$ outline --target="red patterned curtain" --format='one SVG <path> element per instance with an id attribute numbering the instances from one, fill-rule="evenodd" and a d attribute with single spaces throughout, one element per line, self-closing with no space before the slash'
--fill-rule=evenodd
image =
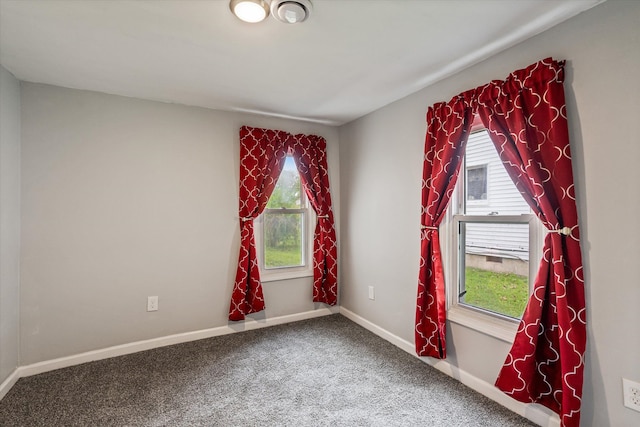
<path id="1" fill-rule="evenodd" d="M 239 208 L 241 235 L 241 243 L 237 273 L 231 300 L 229 315 L 230 320 L 243 320 L 247 314 L 264 310 L 264 302 L 254 239 L 253 220 L 259 216 L 265 208 L 282 171 L 287 154 L 292 153 L 306 194 L 317 214 L 318 220 L 314 235 L 314 274 L 313 301 L 333 305 L 337 304 L 337 247 L 329 184 L 326 154 L 326 142 L 324 138 L 313 135 L 293 135 L 282 131 L 262 129 L 243 126 L 240 130 L 240 173 Z"/>
<path id="2" fill-rule="evenodd" d="M 253 222 L 264 210 L 273 191 L 284 166 L 287 154 L 286 144 L 289 134 L 285 132 L 247 127 L 243 126 L 240 130 L 240 169 L 239 192 L 239 208 L 241 241 L 237 271 L 230 306 L 229 319 L 235 321 L 244 319 L 246 314 L 257 312 L 264 309 L 264 301 L 256 251 Z"/>
<path id="3" fill-rule="evenodd" d="M 496 386 L 519 401 L 540 403 L 561 415 L 561 426 L 579 426 L 584 363 L 583 359 L 586 343 L 586 319 L 583 270 L 564 93 L 564 61 L 558 62 L 550 58 L 513 73 L 505 81 L 493 82 L 478 90 L 478 111 L 510 176 L 534 212 L 549 231 L 544 243 L 543 257 L 534 285 L 534 290 L 522 318 L 514 343 L 496 382 Z"/>
<path id="4" fill-rule="evenodd" d="M 426 116 L 427 124 L 422 186 L 421 241 L 421 251 L 416 312 L 415 343 L 418 355 L 439 358 L 446 358 L 445 334 L 446 330 L 446 310 L 445 287 L 438 227 L 442 220 L 452 195 L 464 156 L 464 150 L 473 120 L 473 110 L 461 95 L 446 103 L 439 103 L 429 108 Z"/>
<path id="5" fill-rule="evenodd" d="M 313 294 L 313 301 L 333 305 L 337 304 L 337 248 L 335 227 L 331 201 L 326 154 L 326 142 L 324 138 L 313 135 L 295 135 L 291 148 L 304 190 L 317 216 L 317 222 L 314 233 L 313 266 L 314 275 Z"/>

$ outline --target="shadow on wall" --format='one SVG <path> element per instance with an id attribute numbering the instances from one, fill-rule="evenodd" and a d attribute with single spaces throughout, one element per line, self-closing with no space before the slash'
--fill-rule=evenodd
<path id="1" fill-rule="evenodd" d="M 605 386 L 602 374 L 600 368 L 600 361 L 596 349 L 592 344 L 596 341 L 593 335 L 588 328 L 587 341 L 584 376 L 584 380 L 581 415 L 581 421 L 586 425 L 596 425 L 606 427 L 605 424 L 600 424 L 604 420 L 610 420 L 607 409 L 606 394 L 602 395 L 603 400 L 598 402 L 598 420 L 595 419 L 596 410 L 594 390 L 605 390 Z"/>
<path id="2" fill-rule="evenodd" d="M 586 193 L 582 187 L 586 182 L 585 159 L 583 145 L 582 127 L 573 86 L 574 69 L 571 61 L 567 60 L 565 64 L 565 97 L 568 117 L 571 152 L 573 163 L 574 182 L 576 182 L 576 199 L 578 206 L 578 217 L 580 229 L 581 243 L 585 284 L 585 292 L 587 315 L 587 339 L 585 356 L 584 382 L 581 409 L 581 422 L 586 425 L 599 425 L 595 419 L 595 390 L 605 391 L 605 386 L 597 350 L 593 345 L 595 338 L 589 326 L 592 320 L 591 310 L 592 304 L 591 289 L 589 285 L 591 281 L 590 266 L 590 251 L 591 247 L 588 237 L 588 227 Z M 597 398 L 606 400 L 598 402 L 598 420 L 609 420 L 607 400 L 604 392 Z"/>

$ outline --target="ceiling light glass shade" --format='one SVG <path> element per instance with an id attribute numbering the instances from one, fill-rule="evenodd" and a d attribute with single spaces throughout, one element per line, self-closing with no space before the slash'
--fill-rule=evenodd
<path id="1" fill-rule="evenodd" d="M 243 21 L 251 23 L 255 23 L 260 22 L 268 16 L 269 12 L 269 6 L 265 0 L 231 0 L 229 6 L 234 15 Z"/>
<path id="2" fill-rule="evenodd" d="M 302 22 L 307 19 L 311 11 L 311 2 L 308 0 L 272 0 L 271 5 L 271 12 L 279 21 L 291 24 Z"/>

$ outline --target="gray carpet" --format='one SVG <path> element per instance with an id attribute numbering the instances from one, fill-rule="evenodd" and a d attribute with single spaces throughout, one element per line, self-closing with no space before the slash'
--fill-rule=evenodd
<path id="1" fill-rule="evenodd" d="M 498 405 L 371 333 L 339 314 L 320 318 L 161 348 L 81 365 L 20 379 L 0 403 L 0 426 L 386 426 L 534 426 L 530 422 Z"/>

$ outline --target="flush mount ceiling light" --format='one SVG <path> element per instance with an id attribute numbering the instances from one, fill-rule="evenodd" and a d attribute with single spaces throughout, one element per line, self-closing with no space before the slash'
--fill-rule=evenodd
<path id="1" fill-rule="evenodd" d="M 251 23 L 258 23 L 265 19 L 269 13 L 269 4 L 264 0 L 231 0 L 229 6 L 234 15 L 243 21 Z"/>
<path id="2" fill-rule="evenodd" d="M 275 18 L 282 22 L 292 24 L 303 22 L 309 17 L 312 6 L 310 0 L 272 0 L 270 8 L 272 13 Z"/>

